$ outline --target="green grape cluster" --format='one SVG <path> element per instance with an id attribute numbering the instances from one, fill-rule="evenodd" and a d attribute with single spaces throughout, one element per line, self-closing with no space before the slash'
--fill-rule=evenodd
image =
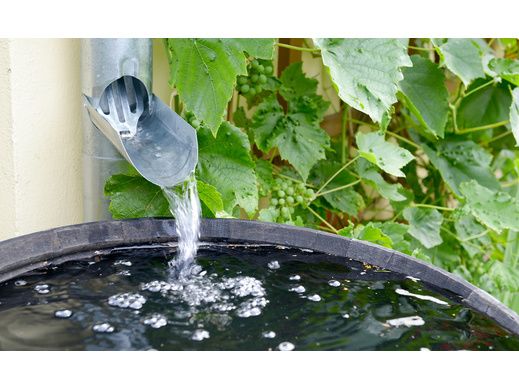
<path id="1" fill-rule="evenodd" d="M 291 220 L 297 206 L 301 206 L 306 207 L 313 199 L 315 195 L 313 189 L 307 188 L 305 184 L 301 182 L 297 183 L 290 180 L 284 180 L 280 178 L 275 178 L 275 184 L 272 189 L 270 204 L 273 207 L 279 210 L 279 216 L 278 220 L 281 222 Z"/>
<path id="2" fill-rule="evenodd" d="M 237 82 L 237 89 L 239 92 L 247 97 L 252 97 L 262 92 L 268 80 L 268 76 L 272 75 L 273 69 L 272 61 L 259 60 L 255 59 L 248 64 L 247 68 L 248 76 L 239 76 Z"/>

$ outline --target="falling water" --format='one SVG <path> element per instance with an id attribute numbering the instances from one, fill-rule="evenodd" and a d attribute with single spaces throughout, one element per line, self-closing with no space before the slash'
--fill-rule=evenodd
<path id="1" fill-rule="evenodd" d="M 178 237 L 178 250 L 175 259 L 170 262 L 171 275 L 176 278 L 185 278 L 194 273 L 198 272 L 199 268 L 196 264 L 195 259 L 198 247 L 198 242 L 200 234 L 200 228 L 201 208 L 197 190 L 196 181 L 193 173 L 185 182 L 178 186 L 170 188 L 162 188 L 170 204 L 170 209 L 176 220 L 176 230 Z"/>

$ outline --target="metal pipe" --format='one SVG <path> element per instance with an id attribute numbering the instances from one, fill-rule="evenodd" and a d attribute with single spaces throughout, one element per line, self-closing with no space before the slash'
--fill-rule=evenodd
<path id="1" fill-rule="evenodd" d="M 103 92 L 108 85 L 123 76 L 134 76 L 144 83 L 147 90 L 151 92 L 152 78 L 152 44 L 151 39 L 81 39 L 81 75 L 82 93 L 90 98 L 93 103 L 97 106 Z M 108 201 L 104 196 L 104 185 L 109 176 L 123 172 L 128 168 L 128 163 L 106 137 L 93 124 L 87 111 L 83 109 L 83 191 L 84 217 L 85 221 L 92 221 L 110 219 L 110 215 L 108 211 Z"/>

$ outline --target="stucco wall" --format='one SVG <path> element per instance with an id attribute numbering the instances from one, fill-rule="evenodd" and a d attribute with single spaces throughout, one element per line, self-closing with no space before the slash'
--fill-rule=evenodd
<path id="1" fill-rule="evenodd" d="M 80 79 L 79 40 L 73 39 L 0 39 L 0 240 L 53 227 L 83 222 L 82 188 L 82 153 Z M 156 38 L 153 43 L 154 48 L 153 89 L 159 97 L 168 103 L 170 92 L 167 84 L 168 74 L 167 62 L 161 40 Z"/>
<path id="2" fill-rule="evenodd" d="M 81 147 L 79 65 L 79 41 L 72 39 L 1 39 L 0 44 L 0 189 L 0 239 L 82 221 L 81 174 Z"/>

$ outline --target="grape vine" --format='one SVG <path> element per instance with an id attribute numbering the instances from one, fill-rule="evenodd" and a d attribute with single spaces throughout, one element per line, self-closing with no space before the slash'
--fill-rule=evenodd
<path id="1" fill-rule="evenodd" d="M 517 39 L 334 39 L 306 39 L 298 46 L 271 39 L 166 39 L 165 44 L 171 71 L 170 84 L 179 103 L 173 106 L 198 132 L 200 158 L 196 174 L 205 217 L 242 217 L 309 227 L 373 242 L 423 259 L 456 273 L 489 292 L 519 312 L 519 106 L 519 45 Z M 114 217 L 166 216 L 167 208 L 159 188 L 147 183 L 134 172 L 112 176 L 105 187 Z M 302 60 L 289 63 L 280 59 L 284 50 L 300 55 Z M 212 105 L 199 96 L 213 95 Z"/>

